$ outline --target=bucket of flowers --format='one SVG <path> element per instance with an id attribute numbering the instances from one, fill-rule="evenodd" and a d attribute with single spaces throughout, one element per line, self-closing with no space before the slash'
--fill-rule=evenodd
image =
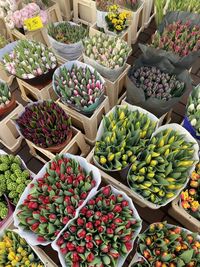
<path id="1" fill-rule="evenodd" d="M 20 199 L 14 213 L 14 224 L 19 230 L 20 235 L 26 239 L 31 245 L 46 245 L 51 243 L 57 237 L 60 232 L 78 213 L 81 208 L 86 202 L 96 191 L 101 182 L 101 177 L 97 168 L 90 164 L 82 157 L 69 154 L 65 154 L 61 155 L 57 155 L 53 160 L 46 164 L 34 178 L 31 184 L 26 189 Z"/>
<path id="2" fill-rule="evenodd" d="M 188 99 L 188 101 L 186 109 L 186 113 L 183 124 L 184 128 L 186 128 L 195 139 L 200 143 L 200 85 L 199 83 L 192 91 Z"/>
<path id="3" fill-rule="evenodd" d="M 16 104 L 14 97 L 12 96 L 8 86 L 5 82 L 0 80 L 0 116 L 2 116 L 10 112 L 15 108 Z"/>
<path id="4" fill-rule="evenodd" d="M 92 266 L 121 267 L 124 263 L 126 258 L 132 249 L 134 241 L 141 230 L 141 220 L 135 208 L 131 199 L 123 192 L 116 189 L 110 185 L 109 185 L 102 188 L 92 196 L 82 208 L 76 218 L 69 223 L 63 230 L 57 238 L 52 244 L 52 246 L 58 253 L 60 261 L 63 267 L 72 266 Z"/>
<path id="5" fill-rule="evenodd" d="M 32 103 L 27 105 L 22 113 L 18 117 L 15 121 L 18 130 L 21 135 L 26 139 L 32 142 L 36 145 L 49 151 L 54 153 L 58 153 L 62 151 L 65 146 L 70 142 L 72 137 L 71 120 L 62 108 L 51 100 L 47 101 L 40 101 Z"/>
<path id="6" fill-rule="evenodd" d="M 10 50 L 5 53 L 2 60 L 5 68 L 7 72 L 23 80 L 32 85 L 37 85 L 49 82 L 52 78 L 52 76 L 57 66 L 57 60 L 53 52 L 47 47 L 41 43 L 29 40 L 21 40 L 16 42 L 14 48 L 10 46 Z"/>

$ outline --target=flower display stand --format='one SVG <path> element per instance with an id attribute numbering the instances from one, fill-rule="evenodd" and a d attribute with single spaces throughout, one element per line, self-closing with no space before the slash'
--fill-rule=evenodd
<path id="1" fill-rule="evenodd" d="M 124 32 L 123 34 L 115 35 L 122 39 L 126 41 L 130 46 L 131 44 L 131 27 L 128 27 Z M 90 27 L 90 31 L 89 32 L 90 36 L 94 36 L 94 35 L 102 33 L 98 30 L 97 24 L 96 23 L 94 24 Z"/>
<path id="2" fill-rule="evenodd" d="M 147 28 L 150 23 L 154 17 L 155 15 L 155 7 L 154 9 L 155 0 L 144 0 L 144 6 L 142 18 L 142 25 L 145 27 L 143 28 Z"/>
<path id="3" fill-rule="evenodd" d="M 70 116 L 72 120 L 72 124 L 83 133 L 87 142 L 88 143 L 93 146 L 95 142 L 97 131 L 103 116 L 104 115 L 109 111 L 109 101 L 107 96 L 104 100 L 100 105 L 91 116 L 92 117 L 88 117 L 76 111 L 64 104 L 59 100 L 57 102 L 66 113 Z"/>
<path id="4" fill-rule="evenodd" d="M 200 232 L 200 221 L 192 216 L 181 207 L 179 203 L 180 199 L 180 196 L 173 201 L 169 210 L 169 214 L 183 225 L 190 230 L 194 232 Z"/>
<path id="5" fill-rule="evenodd" d="M 17 130 L 13 121 L 11 120 L 13 119 L 20 113 L 23 111 L 23 106 L 19 103 L 17 101 L 17 105 L 15 109 L 8 115 L 3 119 L 0 122 L 0 143 L 1 143 L 12 152 L 15 152 L 20 146 L 23 138 L 20 136 Z"/>
<path id="6" fill-rule="evenodd" d="M 70 153 L 76 155 L 85 156 L 89 153 L 90 147 L 90 146 L 86 144 L 83 134 L 78 130 L 72 126 L 73 136 L 71 140 L 66 146 L 59 154 Z M 30 141 L 26 139 L 26 141 L 30 149 L 30 153 L 35 157 L 44 163 L 45 163 L 54 158 L 56 154 L 53 153 L 48 151 L 45 149 L 38 146 L 37 146 Z"/>
<path id="7" fill-rule="evenodd" d="M 111 108 L 120 103 L 121 103 L 122 99 L 124 99 L 126 95 L 126 76 L 129 70 L 130 66 L 131 65 L 126 64 L 126 66 L 123 72 L 118 78 L 117 80 L 113 82 L 107 79 L 105 79 L 106 83 L 106 95 L 108 96 L 109 100 L 110 108 Z"/>
<path id="8" fill-rule="evenodd" d="M 96 2 L 91 0 L 74 0 L 73 3 L 74 21 L 75 22 L 79 22 L 87 25 L 91 25 L 95 23 L 96 21 Z"/>

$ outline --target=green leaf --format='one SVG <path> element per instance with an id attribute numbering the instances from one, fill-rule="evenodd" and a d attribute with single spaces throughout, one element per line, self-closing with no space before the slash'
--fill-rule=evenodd
<path id="1" fill-rule="evenodd" d="M 182 253 L 179 257 L 181 258 L 179 259 L 182 259 L 186 264 L 190 262 L 193 256 L 194 250 L 192 249 L 187 251 L 186 251 Z"/>

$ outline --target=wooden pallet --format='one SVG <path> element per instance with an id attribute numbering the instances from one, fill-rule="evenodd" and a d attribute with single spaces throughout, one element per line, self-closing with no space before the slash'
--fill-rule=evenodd
<path id="1" fill-rule="evenodd" d="M 129 26 L 124 32 L 123 34 L 118 36 L 120 38 L 124 40 L 131 46 L 131 27 Z M 93 36 L 97 34 L 101 34 L 102 32 L 98 30 L 98 28 L 96 22 L 90 27 L 89 34 L 91 36 Z"/>
<path id="2" fill-rule="evenodd" d="M 74 22 L 78 23 L 78 22 L 82 23 L 86 25 L 93 25 L 96 21 L 96 2 L 92 0 L 73 0 L 73 4 Z"/>
<path id="3" fill-rule="evenodd" d="M 59 100 L 57 102 L 66 113 L 70 116 L 72 120 L 72 124 L 83 133 L 87 142 L 88 143 L 93 146 L 95 142 L 97 131 L 103 116 L 104 115 L 109 111 L 109 102 L 108 97 L 105 97 L 105 98 L 98 108 L 95 111 L 92 116 L 88 117 L 76 111 L 64 104 Z"/>
<path id="4" fill-rule="evenodd" d="M 73 136 L 70 142 L 69 143 L 59 154 L 70 153 L 75 155 L 79 155 L 84 157 L 88 154 L 90 150 L 90 146 L 86 144 L 83 134 L 78 130 L 72 126 Z M 45 149 L 38 146 L 37 146 L 30 141 L 26 139 L 26 141 L 29 147 L 30 151 L 31 154 L 42 162 L 45 163 L 54 158 L 56 154 L 48 151 Z"/>
<path id="5" fill-rule="evenodd" d="M 200 232 L 200 221 L 192 216 L 181 207 L 179 202 L 180 200 L 180 196 L 173 201 L 169 210 L 168 211 L 168 212 L 172 217 L 178 221 L 183 225 L 190 230 L 194 232 Z"/>
<path id="6" fill-rule="evenodd" d="M 108 80 L 109 79 L 105 79 L 106 83 L 106 95 L 108 96 L 109 100 L 110 108 L 112 108 L 116 105 L 121 103 L 122 99 L 124 99 L 126 95 L 126 76 L 130 68 L 130 65 L 126 64 L 125 68 L 123 72 L 118 78 L 117 80 L 113 82 Z"/>
<path id="7" fill-rule="evenodd" d="M 1 143 L 12 152 L 15 152 L 20 146 L 23 138 L 20 136 L 17 130 L 13 121 L 14 118 L 18 116 L 23 110 L 23 106 L 19 103 L 17 101 L 17 105 L 15 109 L 8 115 L 2 120 L 0 122 L 0 143 Z"/>

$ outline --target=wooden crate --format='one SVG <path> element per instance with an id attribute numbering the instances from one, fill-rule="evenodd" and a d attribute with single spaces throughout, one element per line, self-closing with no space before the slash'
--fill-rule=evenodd
<path id="1" fill-rule="evenodd" d="M 95 23 L 96 21 L 96 2 L 91 0 L 74 0 L 73 2 L 73 6 L 74 22 L 79 22 L 87 25 L 91 25 Z"/>
<path id="2" fill-rule="evenodd" d="M 13 121 L 12 120 L 20 114 L 23 110 L 23 106 L 19 103 L 17 101 L 17 105 L 15 109 L 8 115 L 3 119 L 0 122 L 0 143 L 1 143 L 12 152 L 15 152 L 20 146 L 23 138 L 20 136 L 17 130 Z"/>
<path id="3" fill-rule="evenodd" d="M 72 4 L 70 0 L 58 0 L 55 2 L 57 2 L 60 8 L 62 15 L 63 19 L 67 21 L 71 20 L 73 15 L 73 2 Z"/>
<path id="4" fill-rule="evenodd" d="M 144 0 L 144 7 L 142 17 L 142 26 L 145 28 L 147 28 L 154 17 L 155 15 L 155 7 L 154 9 L 155 4 L 155 0 Z"/>
<path id="5" fill-rule="evenodd" d="M 70 153 L 76 155 L 80 155 L 84 157 L 88 154 L 90 149 L 89 145 L 86 144 L 83 134 L 78 130 L 76 128 L 72 127 L 73 135 L 72 139 L 69 143 L 59 154 L 68 153 Z M 30 149 L 30 153 L 35 157 L 44 163 L 45 163 L 54 158 L 56 154 L 50 152 L 43 148 L 41 148 L 38 146 L 37 146 L 30 141 L 26 139 L 26 141 Z"/>
<path id="6" fill-rule="evenodd" d="M 57 98 L 58 98 L 53 89 L 52 82 L 53 81 L 48 82 L 48 83 L 36 86 L 31 85 L 28 83 L 18 78 L 17 79 L 18 85 L 21 92 L 21 96 L 23 100 L 27 102 L 31 102 L 41 100 L 49 100 L 47 99 L 57 100 Z M 68 61 L 65 59 L 64 59 L 58 55 L 56 55 L 57 61 L 58 59 L 58 64 L 59 66 L 63 64 Z"/>
<path id="7" fill-rule="evenodd" d="M 110 108 L 112 108 L 116 105 L 121 103 L 122 99 L 124 99 L 126 95 L 126 76 L 130 68 L 130 65 L 126 64 L 126 66 L 123 72 L 118 78 L 117 80 L 113 82 L 108 80 L 109 79 L 105 79 L 106 83 L 106 95 L 108 96 L 109 100 Z"/>
<path id="8" fill-rule="evenodd" d="M 70 116 L 72 120 L 72 124 L 83 133 L 87 142 L 88 143 L 93 146 L 95 142 L 97 131 L 103 116 L 104 115 L 109 111 L 109 102 L 108 97 L 105 97 L 105 99 L 95 111 L 92 116 L 88 117 L 76 111 L 64 104 L 60 101 L 58 100 L 57 102 L 66 113 Z"/>
<path id="9" fill-rule="evenodd" d="M 194 232 L 200 232 L 200 221 L 192 216 L 188 213 L 181 207 L 179 203 L 180 199 L 180 196 L 173 201 L 169 210 L 168 213 L 183 225 L 190 230 Z"/>
<path id="10" fill-rule="evenodd" d="M 129 26 L 123 34 L 118 36 L 120 38 L 124 40 L 131 46 L 131 27 Z M 96 23 L 95 23 L 90 27 L 89 34 L 90 36 L 94 36 L 94 35 L 102 33 L 102 32 L 99 31 Z"/>

